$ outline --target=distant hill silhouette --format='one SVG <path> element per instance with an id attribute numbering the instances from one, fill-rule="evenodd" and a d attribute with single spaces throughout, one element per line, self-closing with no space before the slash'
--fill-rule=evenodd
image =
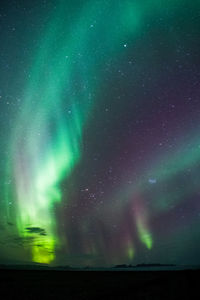
<path id="1" fill-rule="evenodd" d="M 151 267 L 174 267 L 177 265 L 173 264 L 164 264 L 156 263 L 146 264 L 144 263 L 142 264 L 133 265 L 129 264 L 130 265 L 123 264 L 114 266 L 114 268 L 137 268 L 146 267 L 144 268 Z"/>

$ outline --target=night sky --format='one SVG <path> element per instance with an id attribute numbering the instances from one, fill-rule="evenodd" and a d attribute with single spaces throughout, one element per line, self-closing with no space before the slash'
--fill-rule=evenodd
<path id="1" fill-rule="evenodd" d="M 0 263 L 43 263 L 53 265 L 88 266 L 112 266 L 118 264 L 161 263 L 186 264 L 200 265 L 200 33 L 200 0 L 52 0 L 1 0 L 0 15 Z"/>

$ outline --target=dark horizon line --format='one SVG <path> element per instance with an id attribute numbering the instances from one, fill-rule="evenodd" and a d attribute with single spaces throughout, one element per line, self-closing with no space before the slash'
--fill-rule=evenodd
<path id="1" fill-rule="evenodd" d="M 191 265 L 183 264 L 185 265 L 177 264 L 173 264 L 153 263 L 142 263 L 134 265 L 130 264 L 119 264 L 107 267 L 105 266 L 88 266 L 90 265 L 84 266 L 79 266 L 61 265 L 53 266 L 46 264 L 34 263 L 36 264 L 22 264 L 14 263 L 16 264 L 11 263 L 13 264 L 0 264 L 0 270 L 3 269 L 31 269 L 39 269 L 54 270 L 58 269 L 63 270 L 61 269 L 72 270 L 84 270 L 107 269 L 111 269 L 115 270 L 120 269 L 125 269 L 144 268 L 163 267 L 192 268 L 200 269 L 200 265 Z"/>

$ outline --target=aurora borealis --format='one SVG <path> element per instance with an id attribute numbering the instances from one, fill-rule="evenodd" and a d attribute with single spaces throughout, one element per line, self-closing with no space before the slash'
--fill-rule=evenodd
<path id="1" fill-rule="evenodd" d="M 73 1 L 63 0 L 35 1 L 3 1 L 0 13 L 1 28 L 0 41 L 0 118 L 1 132 L 0 136 L 1 156 L 0 231 L 0 262 L 41 263 L 56 265 L 89 266 L 107 266 L 126 263 L 149 263 L 200 264 L 200 134 L 200 0 L 97 0 Z"/>

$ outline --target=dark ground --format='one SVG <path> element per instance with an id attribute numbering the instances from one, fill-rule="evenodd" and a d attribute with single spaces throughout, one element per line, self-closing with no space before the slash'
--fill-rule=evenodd
<path id="1" fill-rule="evenodd" d="M 0 286 L 1 290 L 0 299 L 15 299 L 19 296 L 19 299 L 76 299 L 74 300 L 83 299 L 147 299 L 159 300 L 170 299 L 200 299 L 198 295 L 194 296 L 193 293 L 198 292 L 200 271 L 199 270 L 177 271 L 67 271 L 25 270 L 0 270 Z"/>

